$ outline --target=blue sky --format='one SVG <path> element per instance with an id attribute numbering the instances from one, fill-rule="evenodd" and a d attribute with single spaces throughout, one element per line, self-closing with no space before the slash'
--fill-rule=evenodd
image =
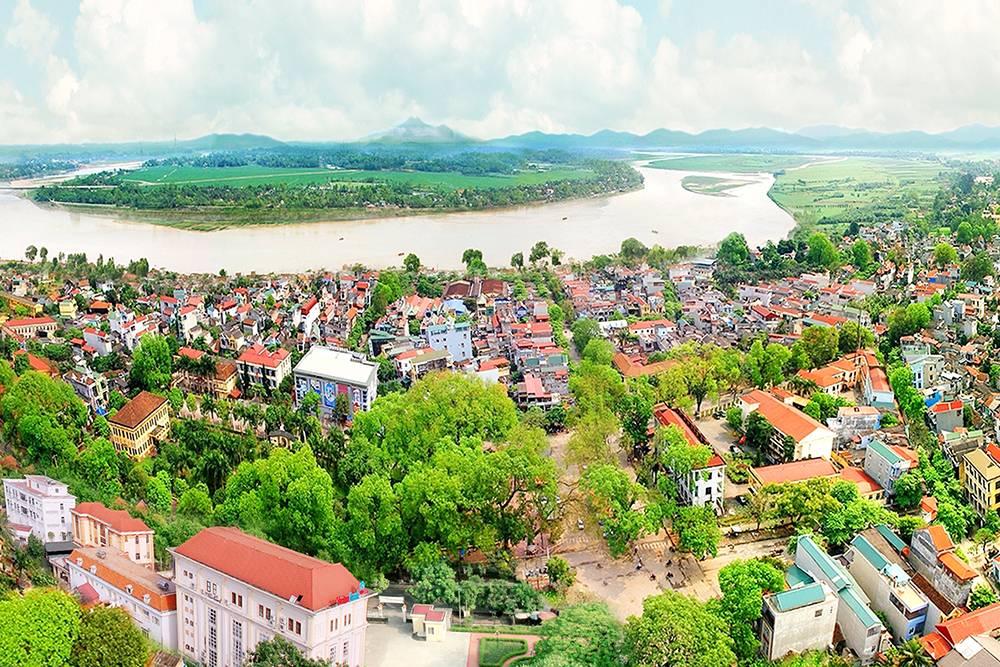
<path id="1" fill-rule="evenodd" d="M 773 0 L 763 3 L 728 0 L 131 0 L 0 0 L 0 143 L 107 141 L 189 138 L 212 132 L 263 133 L 283 139 L 346 140 L 383 130 L 413 115 L 483 138 L 531 131 L 592 133 L 605 128 L 644 133 L 660 127 L 690 131 L 763 125 L 790 130 L 819 123 L 882 130 L 941 131 L 972 123 L 1000 126 L 1000 3 L 989 0 Z"/>

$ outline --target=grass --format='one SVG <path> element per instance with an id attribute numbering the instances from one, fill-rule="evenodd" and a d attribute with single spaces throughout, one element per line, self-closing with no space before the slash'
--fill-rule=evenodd
<path id="1" fill-rule="evenodd" d="M 480 667 L 499 667 L 508 659 L 525 654 L 527 650 L 527 642 L 523 639 L 499 638 L 482 638 L 480 642 L 479 663 Z"/>
<path id="2" fill-rule="evenodd" d="M 682 187 L 691 192 L 712 196 L 731 196 L 727 191 L 752 183 L 752 181 L 747 181 L 732 179 L 721 178 L 710 176 L 690 175 L 684 177 L 681 182 Z"/>
<path id="3" fill-rule="evenodd" d="M 648 167 L 663 169 L 690 171 L 710 171 L 736 173 L 770 173 L 803 165 L 819 159 L 811 156 L 782 155 L 739 154 L 705 155 L 663 159 L 649 163 Z"/>
<path id="4" fill-rule="evenodd" d="M 285 184 L 294 186 L 339 184 L 371 181 L 384 182 L 406 182 L 425 187 L 443 187 L 451 190 L 469 188 L 491 188 L 565 180 L 583 179 L 595 175 L 592 171 L 585 169 L 556 169 L 545 171 L 527 171 L 512 175 L 482 176 L 468 176 L 453 172 L 387 171 L 359 171 L 324 169 L 281 169 L 252 165 L 236 167 L 201 167 L 168 165 L 141 168 L 127 172 L 124 176 L 124 181 L 148 185 L 177 184 L 205 186 L 210 185 L 225 185 L 236 187 Z"/>

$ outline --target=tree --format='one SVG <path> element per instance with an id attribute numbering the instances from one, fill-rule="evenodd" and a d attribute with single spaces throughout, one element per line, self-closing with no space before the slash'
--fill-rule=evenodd
<path id="1" fill-rule="evenodd" d="M 869 348 L 874 345 L 874 335 L 872 331 L 862 326 L 855 320 L 849 320 L 840 327 L 838 338 L 838 343 L 840 354 L 847 354 L 859 349 Z"/>
<path id="2" fill-rule="evenodd" d="M 736 657 L 733 652 L 733 641 L 729 636 L 725 622 L 707 611 L 705 606 L 693 599 L 673 591 L 667 591 L 660 595 L 647 597 L 643 602 L 643 613 L 641 617 L 629 616 L 624 629 L 624 651 L 631 666 L 638 667 L 717 667 L 730 666 L 736 664 Z"/>
<path id="3" fill-rule="evenodd" d="M 839 507 L 831 506 L 822 518 L 821 532 L 830 544 L 835 545 L 844 544 L 852 539 L 864 529 L 881 524 L 894 524 L 897 517 L 875 501 L 863 498 L 857 498 Z"/>
<path id="4" fill-rule="evenodd" d="M 998 599 L 996 595 L 990 587 L 986 584 L 980 584 L 974 587 L 969 596 L 968 603 L 969 609 L 973 611 L 997 603 Z"/>
<path id="5" fill-rule="evenodd" d="M 532 248 L 528 259 L 530 263 L 535 264 L 539 261 L 550 255 L 550 251 L 548 245 L 545 241 L 538 241 Z"/>
<path id="6" fill-rule="evenodd" d="M 616 465 L 602 465 L 588 471 L 581 481 L 581 487 L 588 492 L 591 505 L 596 513 L 604 520 L 606 532 L 605 536 L 612 556 L 616 558 L 627 550 L 629 543 L 643 536 L 652 526 L 645 515 L 633 507 L 645 497 L 644 488 L 630 479 L 626 472 Z"/>
<path id="7" fill-rule="evenodd" d="M 968 530 L 968 518 L 962 508 L 951 502 L 945 501 L 939 498 L 937 521 L 944 526 L 952 540 L 957 543 L 965 538 Z"/>
<path id="8" fill-rule="evenodd" d="M 0 665 L 24 667 L 61 667 L 67 664 L 81 625 L 79 604 L 76 599 L 67 593 L 55 589 L 43 588 L 32 588 L 19 595 L 8 596 L 0 601 Z"/>
<path id="9" fill-rule="evenodd" d="M 746 444 L 751 447 L 761 452 L 767 449 L 774 433 L 774 428 L 764 415 L 754 410 L 747 416 L 745 430 Z"/>
<path id="10" fill-rule="evenodd" d="M 720 242 L 716 257 L 717 261 L 723 266 L 733 268 L 743 268 L 749 265 L 750 259 L 750 251 L 745 238 L 741 233 L 733 232 L 726 237 Z"/>
<path id="11" fill-rule="evenodd" d="M 726 410 L 726 421 L 733 429 L 738 430 L 742 429 L 743 425 L 743 418 L 742 409 L 738 406 L 733 406 Z"/>
<path id="12" fill-rule="evenodd" d="M 414 273 L 418 272 L 420 267 L 421 263 L 418 257 L 413 253 L 409 253 L 404 260 L 404 267 L 406 271 L 410 273 Z"/>
<path id="13" fill-rule="evenodd" d="M 166 392 L 172 377 L 171 352 L 166 338 L 153 334 L 144 334 L 133 353 L 133 361 L 129 379 L 129 383 L 131 387 L 152 392 Z"/>
<path id="14" fill-rule="evenodd" d="M 962 279 L 966 281 L 976 282 L 980 282 L 987 276 L 991 276 L 994 274 L 992 258 L 985 252 L 980 252 L 965 262 L 962 268 Z"/>
<path id="15" fill-rule="evenodd" d="M 194 487 L 187 490 L 181 495 L 177 509 L 178 513 L 191 516 L 210 517 L 212 514 L 213 506 L 206 487 L 204 488 Z"/>
<path id="16" fill-rule="evenodd" d="M 801 348 L 809 358 L 812 369 L 823 366 L 836 358 L 839 352 L 839 333 L 837 328 L 821 326 L 809 326 L 804 329 L 800 340 L 795 343 L 795 348 Z"/>
<path id="17" fill-rule="evenodd" d="M 923 481 L 918 472 L 914 471 L 908 471 L 893 483 L 893 489 L 895 493 L 895 499 L 901 508 L 912 508 L 919 504 L 924 494 Z"/>
<path id="18" fill-rule="evenodd" d="M 681 551 L 689 552 L 696 558 L 702 558 L 710 555 L 714 558 L 717 554 L 717 547 L 721 534 L 714 511 L 707 505 L 701 506 L 687 506 L 679 508 L 673 523 L 673 529 L 678 535 L 678 545 Z"/>
<path id="19" fill-rule="evenodd" d="M 474 261 L 482 261 L 483 258 L 482 251 L 470 248 L 465 250 L 462 257 L 462 262 L 469 268 Z"/>
<path id="20" fill-rule="evenodd" d="M 549 576 L 549 580 L 558 588 L 568 588 L 575 582 L 575 570 L 570 566 L 566 560 L 558 556 L 552 556 L 546 562 L 546 567 Z"/>
<path id="21" fill-rule="evenodd" d="M 19 376 L 23 375 L 32 369 L 29 353 L 25 352 L 22 352 L 14 355 L 14 363 L 13 365 L 15 374 Z"/>
<path id="22" fill-rule="evenodd" d="M 770 563 L 756 560 L 736 560 L 720 569 L 718 576 L 720 589 L 724 596 L 719 600 L 714 600 L 709 609 L 726 622 L 734 642 L 734 649 L 740 660 L 746 660 L 754 656 L 759 646 L 759 640 L 752 627 L 756 619 L 760 618 L 762 611 L 760 600 L 764 594 L 784 591 L 784 573 Z"/>
<path id="23" fill-rule="evenodd" d="M 524 257 L 523 252 L 518 252 L 513 254 L 510 261 L 510 265 L 514 268 L 521 269 L 524 267 Z"/>
<path id="24" fill-rule="evenodd" d="M 47 248 L 43 246 L 39 250 L 39 255 L 41 263 L 45 263 L 49 252 Z"/>
<path id="25" fill-rule="evenodd" d="M 933 255 L 933 261 L 939 268 L 943 268 L 948 265 L 955 263 L 957 260 L 957 251 L 949 244 L 945 242 L 936 244 Z"/>
<path id="26" fill-rule="evenodd" d="M 988 545 L 996 540 L 997 536 L 995 532 L 986 527 L 984 527 L 977 530 L 973 538 L 975 543 L 980 546 L 981 551 L 985 552 Z"/>
<path id="27" fill-rule="evenodd" d="M 26 248 L 25 255 L 29 262 L 33 262 L 37 254 L 37 249 L 34 245 L 30 245 Z"/>
<path id="28" fill-rule="evenodd" d="M 854 243 L 851 247 L 852 258 L 852 262 L 857 269 L 864 271 L 871 263 L 872 259 L 870 249 L 868 245 L 864 240 L 859 238 Z"/>
<path id="29" fill-rule="evenodd" d="M 432 604 L 439 603 L 450 605 L 457 602 L 459 589 L 454 570 L 444 561 L 439 559 L 432 562 L 414 567 L 411 572 L 415 583 L 410 592 L 414 599 L 423 604 Z"/>
<path id="30" fill-rule="evenodd" d="M 573 342 L 578 352 L 582 354 L 591 340 L 600 337 L 601 333 L 601 328 L 597 321 L 587 318 L 582 318 L 575 321 L 571 327 Z"/>
<path id="31" fill-rule="evenodd" d="M 308 658 L 294 645 L 280 635 L 276 635 L 272 639 L 259 641 L 253 649 L 248 652 L 244 663 L 244 667 L 331 667 L 327 660 L 319 659 L 315 660 Z"/>
<path id="32" fill-rule="evenodd" d="M 890 667 L 931 667 L 935 662 L 933 658 L 929 655 L 919 639 L 914 638 L 906 641 L 899 649 L 890 650 L 887 654 L 887 665 Z"/>
<path id="33" fill-rule="evenodd" d="M 631 237 L 622 241 L 619 254 L 622 259 L 629 261 L 633 261 L 644 258 L 648 252 L 648 248 L 638 240 Z"/>
<path id="34" fill-rule="evenodd" d="M 970 244 L 974 238 L 973 228 L 968 221 L 964 221 L 959 224 L 956 230 L 956 242 L 961 246 Z"/>
<path id="35" fill-rule="evenodd" d="M 99 605 L 82 610 L 79 634 L 70 656 L 69 665 L 73 667 L 144 667 L 148 658 L 146 642 L 141 632 L 124 609 Z"/>
<path id="36" fill-rule="evenodd" d="M 630 392 L 620 398 L 618 411 L 624 433 L 633 447 L 644 445 L 649 441 L 648 429 L 649 423 L 653 416 L 653 401 L 650 395 L 639 392 Z"/>
<path id="37" fill-rule="evenodd" d="M 839 262 L 839 255 L 836 249 L 828 237 L 821 232 L 815 232 L 809 237 L 808 242 L 809 251 L 807 256 L 808 262 L 811 266 L 818 268 L 835 269 Z"/>
<path id="38" fill-rule="evenodd" d="M 599 338 L 591 338 L 581 353 L 581 357 L 595 363 L 609 366 L 612 364 L 614 355 L 614 346 L 609 342 Z"/>

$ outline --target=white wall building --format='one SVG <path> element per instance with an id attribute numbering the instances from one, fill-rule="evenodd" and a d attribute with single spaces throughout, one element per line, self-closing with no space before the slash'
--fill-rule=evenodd
<path id="1" fill-rule="evenodd" d="M 454 362 L 462 362 L 472 358 L 471 333 L 469 322 L 456 322 L 456 323 L 433 325 L 427 327 L 425 331 L 425 338 L 428 346 L 437 351 L 446 350 L 452 355 Z"/>
<path id="2" fill-rule="evenodd" d="M 3 479 L 4 495 L 8 519 L 11 523 L 30 527 L 33 534 L 45 543 L 72 540 L 71 510 L 76 504 L 76 497 L 69 494 L 67 485 L 45 476 L 29 475 L 22 479 Z"/>
<path id="3" fill-rule="evenodd" d="M 336 398 L 338 394 L 346 394 L 348 398 L 349 412 L 359 411 L 367 411 L 377 396 L 378 379 L 377 374 L 379 364 L 358 358 L 348 352 L 316 346 L 310 349 L 292 371 L 294 379 L 296 405 L 310 390 L 320 396 L 321 414 L 328 418 L 335 414 Z"/>
<path id="4" fill-rule="evenodd" d="M 311 659 L 323 659 L 358 667 L 365 664 L 365 634 L 367 626 L 367 598 L 372 595 L 343 565 L 325 562 L 245 534 L 234 527 L 215 527 L 205 529 L 172 551 L 178 596 L 178 649 L 184 657 L 208 667 L 240 666 L 248 653 L 257 643 L 281 635 Z"/>
<path id="5" fill-rule="evenodd" d="M 177 650 L 177 606 L 174 582 L 164 579 L 154 572 L 135 563 L 115 548 L 77 547 L 66 561 L 69 577 L 70 588 L 75 590 L 88 585 L 92 587 L 101 601 L 125 609 L 145 636 L 172 651 Z M 86 600 L 86 594 L 81 590 L 81 594 Z"/>
<path id="6" fill-rule="evenodd" d="M 767 661 L 776 661 L 791 653 L 800 654 L 810 650 L 824 650 L 833 642 L 839 599 L 824 582 L 816 582 L 764 596 L 760 630 L 761 652 Z"/>

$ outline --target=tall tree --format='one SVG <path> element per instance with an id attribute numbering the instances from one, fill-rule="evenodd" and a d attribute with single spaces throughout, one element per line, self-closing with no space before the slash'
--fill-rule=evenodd
<path id="1" fill-rule="evenodd" d="M 736 654 L 742 660 L 748 660 L 755 655 L 759 646 L 758 636 L 753 630 L 753 625 L 762 613 L 761 599 L 763 594 L 784 591 L 784 573 L 769 563 L 758 560 L 736 560 L 720 569 L 718 574 L 719 586 L 723 594 L 721 600 L 712 600 L 709 604 L 709 609 L 727 623 L 733 641 Z"/>
<path id="2" fill-rule="evenodd" d="M 170 346 L 164 337 L 153 334 L 145 334 L 141 339 L 139 344 L 133 352 L 133 361 L 129 381 L 131 387 L 152 392 L 162 392 L 166 391 L 171 380 L 172 367 Z"/>
<path id="3" fill-rule="evenodd" d="M 694 599 L 672 591 L 667 591 L 660 595 L 647 597 L 643 602 L 643 613 L 641 617 L 630 616 L 624 628 L 624 650 L 630 664 L 634 667 L 728 667 L 736 664 L 736 657 L 733 652 L 733 643 L 728 634 L 725 622 L 708 612 L 705 607 Z"/>
<path id="4" fill-rule="evenodd" d="M 79 632 L 81 622 L 80 609 L 77 600 L 67 593 L 59 590 L 46 588 L 32 588 L 19 595 L 9 596 L 0 601 L 0 664 L 4 667 L 63 667 L 68 664 L 71 650 Z"/>
<path id="5" fill-rule="evenodd" d="M 79 634 L 70 656 L 69 665 L 73 667 L 144 667 L 148 658 L 147 644 L 145 639 L 126 611 L 121 608 L 112 608 L 99 605 L 82 610 Z"/>

